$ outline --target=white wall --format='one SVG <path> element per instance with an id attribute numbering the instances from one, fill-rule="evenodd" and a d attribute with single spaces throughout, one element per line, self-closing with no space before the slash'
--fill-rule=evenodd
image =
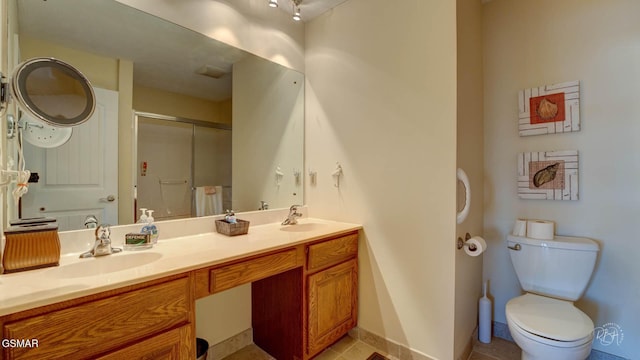
<path id="1" fill-rule="evenodd" d="M 455 255 L 456 133 L 456 3 L 448 0 L 403 2 L 402 6 L 383 0 L 350 0 L 307 24 L 306 33 L 306 166 L 318 171 L 317 186 L 306 185 L 305 193 L 311 216 L 361 223 L 365 227 L 360 249 L 359 326 L 434 358 L 453 359 Z M 345 172 L 339 188 L 335 188 L 331 175 L 338 161 Z"/>
<path id="2" fill-rule="evenodd" d="M 492 293 L 495 298 L 495 320 L 506 324 L 504 306 L 509 299 L 521 293 L 505 245 L 505 238 L 517 217 L 550 219 L 556 221 L 558 234 L 592 237 L 602 245 L 598 264 L 589 289 L 577 306 L 588 314 L 597 327 L 612 322 L 620 326 L 624 334 L 623 343 L 606 346 L 595 340 L 593 348 L 627 358 L 637 358 L 640 353 L 640 287 L 637 224 L 640 214 L 640 192 L 637 187 L 640 176 L 640 100 L 640 2 L 633 0 L 547 0 L 529 1 L 495 0 L 484 5 L 485 151 L 485 234 L 490 246 L 484 262 L 484 276 L 492 281 Z M 581 131 L 572 133 L 519 138 L 517 128 L 517 90 L 571 80 L 581 80 Z M 580 157 L 580 201 L 566 201 L 518 200 L 516 188 L 516 156 L 518 152 L 539 151 L 555 149 L 578 149 Z"/>
<path id="3" fill-rule="evenodd" d="M 473 236 L 483 235 L 483 170 L 484 165 L 483 152 L 483 89 L 482 66 L 482 5 L 480 0 L 457 0 L 457 165 L 468 174 L 472 192 L 471 210 L 466 220 L 457 226 L 456 236 L 465 238 L 466 232 Z M 465 358 L 470 351 L 471 337 L 477 325 L 477 303 L 481 288 L 483 255 L 475 257 L 468 256 L 464 251 L 460 250 L 456 252 L 455 301 L 455 359 Z M 458 195 L 458 210 L 462 209 L 464 198 L 464 188 L 459 182 Z"/>

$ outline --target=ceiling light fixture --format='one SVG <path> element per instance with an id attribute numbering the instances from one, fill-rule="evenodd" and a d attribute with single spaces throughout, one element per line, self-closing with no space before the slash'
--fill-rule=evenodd
<path id="1" fill-rule="evenodd" d="M 298 21 L 299 21 L 302 19 L 299 6 L 302 1 L 303 0 L 292 0 L 293 8 L 293 20 Z"/>
<path id="2" fill-rule="evenodd" d="M 300 6 L 303 0 L 289 0 L 291 4 L 291 6 L 292 12 L 291 10 L 292 17 L 294 21 L 301 21 L 302 19 L 301 13 Z M 269 0 L 268 2 L 268 6 L 273 8 L 277 8 L 279 6 L 278 1 L 279 0 Z"/>

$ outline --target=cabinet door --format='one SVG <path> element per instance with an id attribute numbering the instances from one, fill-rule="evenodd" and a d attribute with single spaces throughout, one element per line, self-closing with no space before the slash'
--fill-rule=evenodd
<path id="1" fill-rule="evenodd" d="M 186 345 L 188 341 L 193 341 L 190 335 L 190 326 L 187 325 L 173 330 L 168 331 L 122 349 L 115 351 L 97 359 L 98 360 L 119 360 L 123 359 L 134 360 L 177 360 L 195 358 L 195 350 L 190 354 L 184 354 L 186 349 L 191 350 L 194 348 Z"/>
<path id="2" fill-rule="evenodd" d="M 18 339 L 39 339 L 39 347 L 0 348 L 4 353 L 4 359 L 38 359 L 93 358 L 98 354 L 102 354 L 169 329 L 176 328 L 190 322 L 190 316 L 194 303 L 190 294 L 191 282 L 187 276 L 177 279 L 77 305 L 4 324 L 2 331 L 5 338 Z"/>
<path id="3" fill-rule="evenodd" d="M 357 316 L 357 260 L 353 259 L 312 275 L 308 277 L 308 355 L 312 356 L 330 345 L 344 335 L 352 328 L 356 326 Z"/>

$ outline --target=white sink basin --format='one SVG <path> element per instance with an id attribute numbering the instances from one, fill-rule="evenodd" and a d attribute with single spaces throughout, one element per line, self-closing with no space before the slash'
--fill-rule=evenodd
<path id="1" fill-rule="evenodd" d="M 299 223 L 295 225 L 287 225 L 280 228 L 281 231 L 292 232 L 305 232 L 317 230 L 327 225 L 319 223 L 318 223 Z"/>
<path id="2" fill-rule="evenodd" d="M 52 268 L 51 275 L 62 278 L 75 278 L 109 274 L 115 272 L 130 269 L 147 265 L 161 258 L 162 254 L 154 252 L 135 252 L 131 253 L 125 252 L 104 256 L 82 259 L 77 262 L 55 268 Z"/>

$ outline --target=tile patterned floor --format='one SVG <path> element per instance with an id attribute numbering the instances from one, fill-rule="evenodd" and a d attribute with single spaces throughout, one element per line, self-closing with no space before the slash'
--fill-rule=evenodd
<path id="1" fill-rule="evenodd" d="M 374 351 L 386 355 L 382 352 L 365 343 L 346 336 L 319 355 L 313 360 L 366 360 Z M 493 338 L 491 344 L 476 343 L 468 360 L 515 360 L 520 359 L 520 350 L 514 343 L 498 338 Z M 275 359 L 256 346 L 252 344 L 225 358 L 224 360 L 273 360 Z M 396 360 L 393 357 L 389 360 Z"/>
<path id="2" fill-rule="evenodd" d="M 473 350 L 468 360 L 519 360 L 521 356 L 521 350 L 515 343 L 499 338 L 493 337 L 491 343 L 485 344 L 478 342 L 474 344 Z"/>

